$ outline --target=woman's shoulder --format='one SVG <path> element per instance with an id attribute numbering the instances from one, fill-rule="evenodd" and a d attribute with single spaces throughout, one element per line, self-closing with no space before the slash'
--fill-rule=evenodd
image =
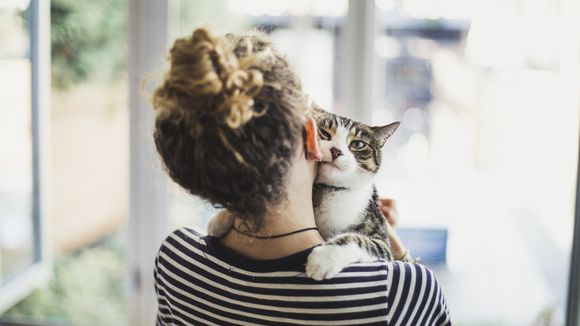
<path id="1" fill-rule="evenodd" d="M 382 270 L 386 288 L 385 292 L 387 308 L 387 317 L 389 324 L 412 325 L 452 325 L 445 297 L 435 273 L 428 267 L 422 264 L 396 261 L 386 261 L 382 260 L 370 263 L 357 263 L 350 265 L 336 276 L 341 278 L 346 273 L 364 269 L 369 270 Z"/>
<path id="2" fill-rule="evenodd" d="M 393 279 L 409 277 L 433 278 L 435 277 L 433 271 L 428 267 L 422 264 L 418 263 L 397 261 L 392 261 L 390 262 L 385 262 L 388 271 L 389 277 Z"/>
<path id="3" fill-rule="evenodd" d="M 205 252 L 207 247 L 205 239 L 206 235 L 192 227 L 182 227 L 175 230 L 168 235 L 162 242 L 159 249 L 155 263 L 159 263 L 159 258 L 163 256 L 181 256 L 185 255 L 188 256 L 195 252 Z"/>
<path id="4" fill-rule="evenodd" d="M 207 238 L 207 234 L 200 230 L 193 227 L 187 226 L 183 226 L 173 231 L 165 238 L 161 244 L 161 249 L 179 244 L 183 246 L 189 247 L 193 246 L 194 247 L 199 248 L 206 245 Z"/>
<path id="5" fill-rule="evenodd" d="M 415 325 L 422 324 L 451 325 L 446 301 L 440 285 L 435 275 L 431 269 L 424 265 L 413 263 L 394 261 L 396 262 L 385 262 L 387 269 L 387 301 L 389 308 L 389 319 L 391 323 L 395 323 Z"/>
<path id="6" fill-rule="evenodd" d="M 169 234 L 163 241 L 162 246 L 166 245 L 172 241 L 170 240 L 181 239 L 188 242 L 197 242 L 197 243 L 201 242 L 206 235 L 205 233 L 193 227 L 183 226 L 177 229 L 176 229 Z"/>

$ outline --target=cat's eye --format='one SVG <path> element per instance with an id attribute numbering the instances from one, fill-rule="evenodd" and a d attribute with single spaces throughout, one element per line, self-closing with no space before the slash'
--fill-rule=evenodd
<path id="1" fill-rule="evenodd" d="M 367 144 L 364 142 L 359 140 L 355 140 L 350 143 L 350 147 L 352 147 L 354 149 L 360 149 L 364 148 Z"/>
<path id="2" fill-rule="evenodd" d="M 325 130 L 320 128 L 319 131 L 319 135 L 322 141 L 323 140 L 329 140 L 331 139 L 331 135 Z"/>

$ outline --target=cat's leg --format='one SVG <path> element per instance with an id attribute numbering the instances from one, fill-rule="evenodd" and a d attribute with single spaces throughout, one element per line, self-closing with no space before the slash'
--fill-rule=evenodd
<path id="1" fill-rule="evenodd" d="M 225 210 L 222 210 L 208 222 L 208 235 L 216 237 L 221 237 L 231 230 L 234 220 L 232 214 L 231 214 Z"/>
<path id="2" fill-rule="evenodd" d="M 392 254 L 390 248 L 384 240 L 370 237 L 355 233 L 344 233 L 333 238 L 326 243 L 314 249 L 310 254 L 307 260 L 306 269 L 306 275 L 316 280 L 328 279 L 334 276 L 351 263 L 360 262 L 371 262 L 381 259 L 392 260 Z"/>

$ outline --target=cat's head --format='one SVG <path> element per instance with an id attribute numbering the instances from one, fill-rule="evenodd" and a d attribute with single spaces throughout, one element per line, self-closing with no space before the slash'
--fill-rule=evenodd
<path id="1" fill-rule="evenodd" d="M 319 174 L 315 182 L 334 186 L 350 188 L 368 184 L 379 169 L 381 162 L 381 149 L 387 140 L 395 131 L 401 123 L 395 122 L 385 126 L 373 127 L 364 124 L 326 111 L 313 103 L 311 113 L 317 122 L 319 131 L 319 143 L 323 158 L 319 168 Z"/>

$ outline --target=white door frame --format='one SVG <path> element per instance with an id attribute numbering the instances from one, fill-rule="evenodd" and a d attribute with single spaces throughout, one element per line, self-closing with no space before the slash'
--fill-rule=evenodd
<path id="1" fill-rule="evenodd" d="M 130 325 L 154 325 L 157 306 L 153 280 L 154 260 L 162 241 L 168 234 L 168 204 L 167 177 L 162 167 L 153 142 L 154 113 L 150 103 L 148 91 L 142 87 L 143 81 L 150 76 L 156 76 L 163 69 L 170 39 L 171 26 L 178 23 L 178 17 L 172 14 L 176 4 L 171 0 L 129 0 L 128 35 L 129 45 L 128 68 L 129 82 L 130 184 L 130 198 L 127 249 L 127 263 L 129 286 L 128 293 Z"/>

